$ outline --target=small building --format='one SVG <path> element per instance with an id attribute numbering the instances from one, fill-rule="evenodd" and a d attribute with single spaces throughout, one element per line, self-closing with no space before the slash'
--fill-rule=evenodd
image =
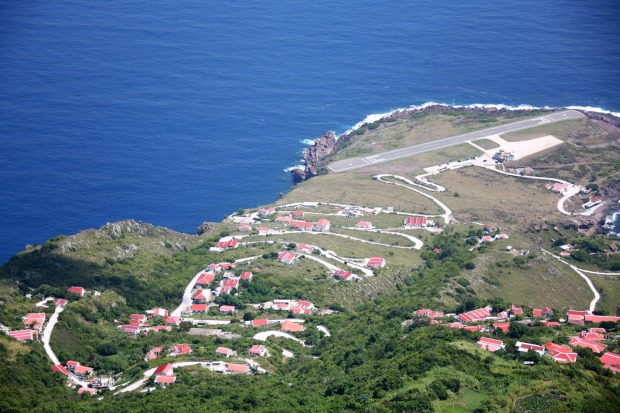
<path id="1" fill-rule="evenodd" d="M 197 302 L 198 303 L 206 303 L 210 300 L 211 296 L 211 290 L 209 289 L 197 289 L 194 294 L 193 301 Z"/>
<path id="2" fill-rule="evenodd" d="M 513 315 L 517 316 L 523 314 L 523 309 L 513 304 L 511 304 L 509 310 Z"/>
<path id="3" fill-rule="evenodd" d="M 517 352 L 522 353 L 526 353 L 529 351 L 533 351 L 537 353 L 542 357 L 545 353 L 545 347 L 540 345 L 527 343 L 522 342 L 518 341 L 515 346 Z"/>
<path id="4" fill-rule="evenodd" d="M 154 382 L 164 388 L 168 385 L 171 384 L 175 383 L 176 379 L 176 375 L 172 374 L 170 375 L 160 375 L 156 376 Z"/>
<path id="5" fill-rule="evenodd" d="M 210 285 L 213 281 L 216 275 L 210 272 L 201 272 L 196 282 L 196 285 Z"/>
<path id="6" fill-rule="evenodd" d="M 255 356 L 260 357 L 264 357 L 269 355 L 267 348 L 263 345 L 253 345 L 249 351 L 249 354 Z"/>
<path id="7" fill-rule="evenodd" d="M 218 347 L 216 350 L 216 354 L 224 356 L 228 358 L 233 357 L 237 355 L 237 352 L 229 348 L 223 347 Z"/>
<path id="8" fill-rule="evenodd" d="M 271 215 L 275 213 L 275 208 L 271 207 L 267 207 L 269 208 L 262 208 L 258 209 L 258 215 L 264 217 Z"/>
<path id="9" fill-rule="evenodd" d="M 55 302 L 56 307 L 63 307 L 67 305 L 68 304 L 68 300 L 64 299 L 56 299 Z"/>
<path id="10" fill-rule="evenodd" d="M 307 244 L 301 243 L 300 243 L 296 245 L 297 252 L 298 251 L 304 253 L 312 253 L 316 248 L 313 246 Z"/>
<path id="11" fill-rule="evenodd" d="M 253 273 L 249 271 L 245 271 L 241 273 L 240 279 L 242 280 L 251 281 L 253 277 Z"/>
<path id="12" fill-rule="evenodd" d="M 35 336 L 37 335 L 37 331 L 36 330 L 28 329 L 25 329 L 21 330 L 14 330 L 9 332 L 8 335 L 13 338 L 21 342 L 32 341 Z"/>
<path id="13" fill-rule="evenodd" d="M 278 254 L 278 259 L 279 257 L 280 261 L 286 264 L 292 264 L 297 262 L 297 255 L 293 253 L 287 251 L 283 251 Z"/>
<path id="14" fill-rule="evenodd" d="M 222 305 L 218 308 L 221 313 L 225 313 L 232 314 L 236 312 L 236 310 L 235 306 L 227 305 Z"/>
<path id="15" fill-rule="evenodd" d="M 152 312 L 152 316 L 155 317 L 168 317 L 168 310 L 161 308 L 155 308 L 151 310 Z"/>
<path id="16" fill-rule="evenodd" d="M 355 226 L 356 229 L 368 230 L 373 228 L 373 226 L 372 222 L 366 221 L 359 221 Z"/>
<path id="17" fill-rule="evenodd" d="M 321 232 L 328 232 L 330 229 L 330 221 L 325 219 L 321 219 L 317 221 L 314 227 L 315 230 Z"/>
<path id="18" fill-rule="evenodd" d="M 161 354 L 163 351 L 163 346 L 159 346 L 150 350 L 147 354 L 145 358 L 145 360 L 149 361 L 152 360 L 159 358 Z"/>
<path id="19" fill-rule="evenodd" d="M 238 240 L 235 239 L 230 237 L 226 237 L 219 240 L 216 246 L 216 248 L 224 250 L 227 249 L 233 249 L 238 247 Z"/>
<path id="20" fill-rule="evenodd" d="M 267 235 L 269 234 L 271 230 L 270 228 L 262 227 L 260 228 L 258 228 L 258 235 Z"/>
<path id="21" fill-rule="evenodd" d="M 78 390 L 78 394 L 86 394 L 91 395 L 91 396 L 96 394 L 96 389 L 92 388 L 84 387 L 80 387 Z"/>
<path id="22" fill-rule="evenodd" d="M 252 227 L 251 226 L 246 224 L 243 224 L 239 226 L 238 229 L 240 232 L 248 232 L 252 231 Z"/>
<path id="23" fill-rule="evenodd" d="M 85 293 L 85 289 L 82 287 L 77 286 L 73 286 L 68 289 L 69 292 L 77 294 L 81 297 L 83 297 Z"/>
<path id="24" fill-rule="evenodd" d="M 171 363 L 167 363 L 157 367 L 153 373 L 154 376 L 158 376 L 162 375 L 165 376 L 172 375 L 173 373 L 173 364 Z"/>
<path id="25" fill-rule="evenodd" d="M 79 366 L 74 367 L 72 371 L 73 371 L 74 375 L 83 380 L 87 379 L 93 372 L 95 370 L 91 367 L 83 366 L 81 365 L 77 365 Z"/>
<path id="26" fill-rule="evenodd" d="M 481 349 L 486 350 L 491 352 L 495 352 L 499 350 L 500 349 L 505 349 L 505 345 L 504 345 L 503 341 L 489 338 L 485 337 L 481 337 L 477 343 L 480 347 Z"/>
<path id="27" fill-rule="evenodd" d="M 594 353 L 601 353 L 608 346 L 605 344 L 596 342 L 583 339 L 579 337 L 574 337 L 570 340 L 569 344 L 574 347 L 590 348 Z"/>
<path id="28" fill-rule="evenodd" d="M 140 334 L 142 330 L 140 325 L 134 325 L 128 324 L 130 325 L 122 325 L 118 327 L 124 331 L 122 332 L 124 332 L 130 335 L 136 336 Z"/>
<path id="29" fill-rule="evenodd" d="M 251 321 L 250 324 L 253 327 L 261 327 L 266 326 L 269 324 L 269 320 L 267 319 L 255 319 Z"/>
<path id="30" fill-rule="evenodd" d="M 353 274 L 350 272 L 341 269 L 337 271 L 332 275 L 336 278 L 337 278 L 344 280 L 350 280 Z"/>
<path id="31" fill-rule="evenodd" d="M 376 256 L 369 258 L 367 263 L 367 267 L 378 267 L 382 268 L 386 265 L 386 261 L 382 257 Z"/>
<path id="32" fill-rule="evenodd" d="M 192 350 L 190 344 L 175 344 L 174 346 L 170 348 L 169 352 L 171 356 L 175 356 L 191 354 Z"/>
<path id="33" fill-rule="evenodd" d="M 201 303 L 203 304 L 192 304 L 191 309 L 192 312 L 204 312 L 208 311 L 208 307 L 207 304 Z"/>
<path id="34" fill-rule="evenodd" d="M 242 364 L 228 363 L 226 366 L 226 372 L 229 374 L 249 374 L 250 370 L 248 365 Z"/>
<path id="35" fill-rule="evenodd" d="M 407 218 L 406 218 L 404 222 L 404 226 L 407 228 L 425 228 L 427 225 L 427 218 L 423 216 L 411 216 Z"/>
<path id="36" fill-rule="evenodd" d="M 497 323 L 493 323 L 493 328 L 497 330 L 498 329 L 502 331 L 503 333 L 507 333 L 508 332 L 510 327 L 510 323 L 508 322 L 501 322 Z"/>
<path id="37" fill-rule="evenodd" d="M 295 332 L 300 332 L 304 331 L 304 329 L 303 325 L 290 321 L 287 320 L 282 323 L 281 328 L 282 331 Z"/>

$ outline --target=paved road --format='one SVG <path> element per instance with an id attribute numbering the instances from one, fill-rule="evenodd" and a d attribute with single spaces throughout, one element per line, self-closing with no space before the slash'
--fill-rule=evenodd
<path id="1" fill-rule="evenodd" d="M 377 163 L 385 162 L 413 155 L 453 146 L 471 140 L 479 139 L 494 135 L 522 130 L 542 125 L 566 120 L 583 118 L 583 114 L 574 110 L 568 110 L 540 117 L 498 126 L 482 130 L 424 143 L 364 157 L 352 158 L 332 163 L 328 168 L 333 172 L 339 173 L 359 168 Z"/>

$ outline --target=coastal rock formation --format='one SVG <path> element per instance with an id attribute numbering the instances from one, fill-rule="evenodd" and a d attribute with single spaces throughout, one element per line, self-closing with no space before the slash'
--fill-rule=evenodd
<path id="1" fill-rule="evenodd" d="M 303 170 L 299 168 L 292 170 L 293 178 L 295 182 L 300 182 L 317 175 L 322 163 L 323 158 L 335 152 L 336 148 L 336 135 L 332 132 L 326 132 L 323 136 L 314 140 L 313 143 L 309 144 L 305 151 L 304 156 L 305 167 Z"/>
<path id="2" fill-rule="evenodd" d="M 209 222 L 204 222 L 199 226 L 198 226 L 196 231 L 196 235 L 202 235 L 206 233 L 211 232 L 214 228 L 214 224 Z"/>

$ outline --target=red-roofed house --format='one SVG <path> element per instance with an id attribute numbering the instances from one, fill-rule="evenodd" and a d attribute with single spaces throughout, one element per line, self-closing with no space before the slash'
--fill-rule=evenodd
<path id="1" fill-rule="evenodd" d="M 485 307 L 460 314 L 456 316 L 460 321 L 465 322 L 474 322 L 481 321 L 485 319 L 491 315 L 489 308 Z"/>
<path id="2" fill-rule="evenodd" d="M 168 331 L 166 332 L 172 331 L 172 327 L 170 326 L 159 325 L 154 327 L 154 331 L 158 332 L 161 331 Z"/>
<path id="3" fill-rule="evenodd" d="M 525 353 L 529 351 L 532 351 L 537 352 L 542 357 L 545 353 L 545 347 L 540 345 L 533 344 L 521 342 L 518 341 L 515 346 L 516 350 L 520 353 Z"/>
<path id="4" fill-rule="evenodd" d="M 554 315 L 554 314 L 553 310 L 549 307 L 545 307 L 542 309 L 534 309 L 533 312 L 533 317 L 541 318 L 544 317 L 550 317 Z"/>
<path id="5" fill-rule="evenodd" d="M 283 263 L 287 264 L 291 264 L 297 262 L 297 255 L 293 253 L 286 251 L 284 251 L 279 253 L 278 257 Z"/>
<path id="6" fill-rule="evenodd" d="M 352 277 L 352 273 L 341 269 L 334 273 L 334 277 L 344 279 L 342 280 L 347 280 L 351 278 Z"/>
<path id="7" fill-rule="evenodd" d="M 591 341 L 602 341 L 607 339 L 607 334 L 604 333 L 588 332 L 583 331 L 579 333 L 579 337 L 586 340 Z"/>
<path id="8" fill-rule="evenodd" d="M 431 312 L 433 310 L 426 308 L 428 309 L 425 309 L 417 310 L 416 313 L 417 316 L 423 316 Z"/>
<path id="9" fill-rule="evenodd" d="M 486 235 L 488 236 L 483 236 L 481 239 L 482 242 L 491 242 L 495 239 L 493 237 Z"/>
<path id="10" fill-rule="evenodd" d="M 560 323 L 556 321 L 544 321 L 542 322 L 545 327 L 560 327 Z"/>
<path id="11" fill-rule="evenodd" d="M 577 353 L 568 352 L 568 353 L 559 352 L 556 352 L 552 353 L 552 360 L 556 362 L 565 363 L 572 363 L 576 361 L 577 357 Z"/>
<path id="12" fill-rule="evenodd" d="M 234 289 L 238 289 L 239 280 L 237 279 L 227 278 L 223 280 L 223 284 L 221 289 L 221 293 L 225 293 L 230 294 Z"/>
<path id="13" fill-rule="evenodd" d="M 170 316 L 164 318 L 165 323 L 170 324 L 180 325 L 180 317 L 174 317 Z"/>
<path id="14" fill-rule="evenodd" d="M 131 314 L 130 317 L 132 324 L 136 323 L 141 324 L 146 322 L 147 320 L 147 316 L 143 314 Z"/>
<path id="15" fill-rule="evenodd" d="M 233 249 L 238 247 L 238 242 L 236 239 L 232 238 L 223 238 L 219 240 L 215 248 L 226 249 Z"/>
<path id="16" fill-rule="evenodd" d="M 261 357 L 268 356 L 268 352 L 267 348 L 263 345 L 253 345 L 249 351 L 250 355 Z"/>
<path id="17" fill-rule="evenodd" d="M 557 352 L 558 353 L 568 353 L 572 352 L 572 348 L 567 346 L 558 344 L 552 342 L 548 342 L 543 346 L 547 349 L 546 350 L 553 353 Z"/>
<path id="18" fill-rule="evenodd" d="M 507 333 L 510 327 L 510 322 L 501 322 L 499 323 L 493 323 L 493 327 L 494 329 L 498 329 L 505 333 Z"/>
<path id="19" fill-rule="evenodd" d="M 241 273 L 240 279 L 244 280 L 251 281 L 253 277 L 253 273 L 249 271 L 245 271 Z"/>
<path id="20" fill-rule="evenodd" d="M 254 327 L 260 327 L 265 326 L 269 324 L 269 320 L 267 319 L 255 319 L 251 321 L 251 326 Z"/>
<path id="21" fill-rule="evenodd" d="M 447 326 L 451 328 L 457 329 L 461 329 L 465 326 L 462 323 L 458 322 L 454 322 L 447 325 Z"/>
<path id="22" fill-rule="evenodd" d="M 23 342 L 26 341 L 31 341 L 33 338 L 37 333 L 35 330 L 28 329 L 26 330 L 17 330 L 9 331 L 9 336 L 13 337 L 15 340 Z"/>
<path id="23" fill-rule="evenodd" d="M 383 267 L 386 265 L 386 261 L 381 257 L 377 256 L 373 256 L 375 257 L 372 257 L 368 260 L 367 265 L 369 267 Z"/>
<path id="24" fill-rule="evenodd" d="M 51 368 L 53 372 L 59 372 L 66 375 L 69 375 L 69 371 L 63 366 L 60 364 L 56 365 L 55 365 Z"/>
<path id="25" fill-rule="evenodd" d="M 163 353 L 163 346 L 159 346 L 152 349 L 147 353 L 146 358 L 147 362 L 149 360 L 153 360 L 159 358 L 161 354 L 162 351 Z"/>
<path id="26" fill-rule="evenodd" d="M 314 224 L 315 223 L 296 220 L 292 220 L 288 222 L 288 225 L 302 231 L 310 231 L 314 228 Z"/>
<path id="27" fill-rule="evenodd" d="M 191 309 L 192 312 L 205 312 L 208 310 L 207 305 L 208 304 L 192 304 Z"/>
<path id="28" fill-rule="evenodd" d="M 274 213 L 275 213 L 275 208 L 271 207 L 267 208 L 262 208 L 258 209 L 258 215 L 263 216 L 268 216 Z"/>
<path id="29" fill-rule="evenodd" d="M 290 215 L 282 215 L 277 217 L 276 216 L 275 222 L 279 222 L 284 223 L 290 222 L 292 220 L 292 216 Z"/>
<path id="30" fill-rule="evenodd" d="M 297 218 L 305 216 L 304 215 L 304 211 L 294 211 L 293 210 L 292 215 Z"/>
<path id="31" fill-rule="evenodd" d="M 63 307 L 67 305 L 68 301 L 69 300 L 63 299 L 56 299 L 55 301 L 55 305 L 58 307 Z"/>
<path id="32" fill-rule="evenodd" d="M 173 374 L 173 367 L 172 363 L 168 363 L 161 365 L 156 368 L 153 374 L 154 376 L 165 375 L 169 375 Z"/>
<path id="33" fill-rule="evenodd" d="M 483 327 L 480 325 L 468 325 L 463 327 L 464 330 L 473 331 L 482 331 Z"/>
<path id="34" fill-rule="evenodd" d="M 191 344 L 175 344 L 174 346 L 170 348 L 170 355 L 172 356 L 176 356 L 190 354 L 192 351 L 190 345 Z"/>
<path id="35" fill-rule="evenodd" d="M 620 321 L 620 317 L 614 316 L 609 316 L 591 315 L 588 315 L 584 316 L 584 322 L 587 323 L 594 323 L 609 322 L 616 323 Z"/>
<path id="36" fill-rule="evenodd" d="M 197 285 L 209 285 L 214 279 L 215 275 L 212 273 L 206 273 L 202 272 L 196 282 Z"/>
<path id="37" fill-rule="evenodd" d="M 296 247 L 297 251 L 305 253 L 312 253 L 316 247 L 302 243 L 299 244 L 297 244 Z"/>
<path id="38" fill-rule="evenodd" d="M 262 227 L 260 228 L 258 228 L 258 235 L 267 235 L 269 234 L 271 230 L 270 228 Z"/>
<path id="39" fill-rule="evenodd" d="M 249 225 L 245 224 L 238 226 L 238 230 L 242 232 L 250 232 L 252 229 L 253 228 Z"/>
<path id="40" fill-rule="evenodd" d="M 80 365 L 77 366 L 73 368 L 73 373 L 79 378 L 84 379 L 88 378 L 89 375 L 92 374 L 94 369 L 91 367 L 84 366 Z"/>
<path id="41" fill-rule="evenodd" d="M 423 216 L 409 216 L 411 217 L 406 218 L 404 222 L 404 226 L 408 228 L 425 228 L 427 225 L 427 218 Z"/>
<path id="42" fill-rule="evenodd" d="M 600 357 L 600 360 L 603 364 L 608 365 L 616 366 L 620 366 L 620 354 L 617 354 L 609 351 L 605 353 Z"/>
<path id="43" fill-rule="evenodd" d="M 141 331 L 141 327 L 138 325 L 134 325 L 128 324 L 130 325 L 122 325 L 118 328 L 120 328 L 126 333 L 132 335 L 138 335 Z"/>
<path id="44" fill-rule="evenodd" d="M 523 314 L 523 312 L 522 308 L 515 306 L 517 305 L 511 304 L 510 309 L 511 312 L 516 316 Z"/>
<path id="45" fill-rule="evenodd" d="M 32 328 L 35 330 L 40 331 L 44 323 L 46 318 L 46 314 L 44 313 L 27 313 L 23 320 L 24 325 L 28 327 L 29 326 L 33 326 Z"/>
<path id="46" fill-rule="evenodd" d="M 232 357 L 237 355 L 237 352 L 229 348 L 223 347 L 218 347 L 216 350 L 216 354 L 222 355 L 228 358 Z"/>
<path id="47" fill-rule="evenodd" d="M 154 382 L 162 387 L 166 387 L 169 384 L 174 384 L 176 380 L 176 376 L 174 375 L 157 375 Z"/>
<path id="48" fill-rule="evenodd" d="M 88 394 L 92 396 L 92 395 L 96 394 L 96 389 L 92 388 L 84 387 L 82 387 L 78 389 L 78 394 Z"/>
<path id="49" fill-rule="evenodd" d="M 248 365 L 244 365 L 231 363 L 228 363 L 226 367 L 227 369 L 227 373 L 232 374 L 249 374 L 250 370 Z"/>
<path id="50" fill-rule="evenodd" d="M 227 305 L 222 305 L 219 307 L 219 311 L 223 313 L 229 313 L 231 314 L 236 312 L 236 310 L 235 306 Z"/>
<path id="51" fill-rule="evenodd" d="M 167 317 L 168 315 L 168 310 L 161 308 L 156 308 L 152 310 L 153 313 L 153 317 Z"/>
<path id="52" fill-rule="evenodd" d="M 480 347 L 481 349 L 486 350 L 491 352 L 495 352 L 500 349 L 505 349 L 505 345 L 504 345 L 503 341 L 489 338 L 485 337 L 481 337 L 477 343 Z"/>
<path id="53" fill-rule="evenodd" d="M 372 222 L 366 221 L 359 221 L 355 226 L 355 228 L 360 229 L 368 230 L 373 228 L 373 226 Z"/>
<path id="54" fill-rule="evenodd" d="M 311 302 L 303 300 L 298 300 L 294 303 L 293 307 L 305 309 L 312 309 L 314 308 L 314 304 Z"/>
<path id="55" fill-rule="evenodd" d="M 330 229 L 330 224 L 329 220 L 323 219 L 321 219 L 317 221 L 314 227 L 315 230 L 321 232 L 328 232 Z"/>
<path id="56" fill-rule="evenodd" d="M 193 299 L 196 302 L 200 303 L 204 303 L 208 302 L 211 296 L 211 292 L 210 290 L 198 289 L 195 293 Z"/>
<path id="57" fill-rule="evenodd" d="M 597 353 L 601 353 L 607 346 L 606 344 L 590 341 L 578 337 L 574 337 L 570 340 L 569 344 L 574 347 L 577 346 L 577 347 L 590 348 L 593 352 Z"/>
<path id="58" fill-rule="evenodd" d="M 554 192 L 565 194 L 565 193 L 571 185 L 568 183 L 555 183 L 551 189 Z"/>
<path id="59" fill-rule="evenodd" d="M 282 323 L 281 328 L 282 331 L 297 332 L 305 331 L 303 325 L 289 321 L 287 320 Z"/>
<path id="60" fill-rule="evenodd" d="M 84 296 L 85 292 L 85 290 L 83 287 L 73 286 L 68 289 L 69 292 L 77 294 L 81 297 Z"/>

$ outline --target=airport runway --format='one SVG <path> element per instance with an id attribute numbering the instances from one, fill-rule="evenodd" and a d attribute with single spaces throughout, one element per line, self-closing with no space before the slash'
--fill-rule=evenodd
<path id="1" fill-rule="evenodd" d="M 424 143 L 403 148 L 363 157 L 357 157 L 335 162 L 331 164 L 328 168 L 331 172 L 340 173 L 370 165 L 389 161 L 409 156 L 444 148 L 463 143 L 472 140 L 482 139 L 489 136 L 522 130 L 542 125 L 566 120 L 577 119 L 584 117 L 583 113 L 573 110 L 564 111 L 539 117 L 502 125 L 464 134 Z"/>

